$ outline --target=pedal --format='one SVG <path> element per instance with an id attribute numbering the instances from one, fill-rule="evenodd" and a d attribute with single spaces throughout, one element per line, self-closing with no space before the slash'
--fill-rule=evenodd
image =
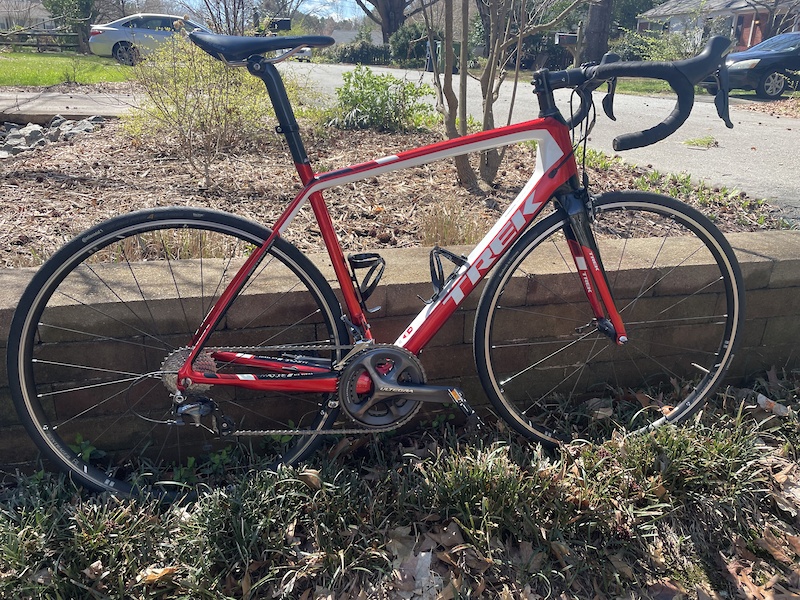
<path id="1" fill-rule="evenodd" d="M 372 309 L 367 309 L 366 302 L 375 290 L 385 270 L 385 261 L 379 254 L 372 252 L 347 255 L 348 261 L 351 269 L 352 279 L 358 289 L 360 297 L 360 302 L 362 309 L 369 313 L 373 313 L 380 310 L 382 306 L 378 306 Z M 356 272 L 356 270 L 369 269 L 360 283 Z"/>
<path id="2" fill-rule="evenodd" d="M 486 425 L 480 417 L 469 404 L 461 391 L 457 388 L 451 388 L 448 392 L 449 395 L 458 408 L 462 411 L 466 418 L 468 427 L 472 427 L 478 430 L 482 429 Z"/>

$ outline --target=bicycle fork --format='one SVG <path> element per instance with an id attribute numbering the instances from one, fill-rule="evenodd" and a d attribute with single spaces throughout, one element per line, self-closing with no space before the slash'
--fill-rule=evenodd
<path id="1" fill-rule="evenodd" d="M 568 216 L 568 224 L 563 228 L 580 280 L 594 316 L 593 323 L 597 329 L 618 345 L 624 345 L 628 340 L 624 324 L 614 301 L 602 261 L 591 226 L 592 216 L 589 211 L 587 191 L 583 189 L 558 197 L 557 201 Z M 577 329 L 580 333 L 585 326 Z"/>

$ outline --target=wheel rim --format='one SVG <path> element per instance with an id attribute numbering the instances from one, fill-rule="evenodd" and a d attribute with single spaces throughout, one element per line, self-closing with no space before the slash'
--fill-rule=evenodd
<path id="1" fill-rule="evenodd" d="M 116 58 L 120 63 L 128 66 L 132 66 L 135 62 L 136 54 L 136 50 L 132 46 L 128 45 L 120 45 L 117 49 L 116 54 Z"/>
<path id="2" fill-rule="evenodd" d="M 133 488 L 150 488 L 157 481 L 156 493 L 177 493 L 201 484 L 215 485 L 239 476 L 257 460 L 260 465 L 295 460 L 314 448 L 315 436 L 220 437 L 212 432 L 215 420 L 241 430 L 317 429 L 331 425 L 336 411 L 328 407 L 324 396 L 265 394 L 221 386 L 191 390 L 178 415 L 165 375 L 183 361 L 173 357 L 188 343 L 200 320 L 262 236 L 238 228 L 235 221 L 219 227 L 180 211 L 177 218 L 152 224 L 139 222 L 122 229 L 110 226 L 91 249 L 75 250 L 60 270 L 53 273 L 36 299 L 23 333 L 20 367 L 22 399 L 50 453 L 92 487 L 130 492 Z M 210 339 L 209 346 L 245 345 L 260 346 L 294 343 L 319 345 L 313 354 L 319 361 L 339 355 L 339 351 L 325 349 L 340 344 L 334 314 L 326 307 L 316 283 L 298 279 L 296 262 L 277 248 L 261 264 Z M 242 369 L 211 359 L 206 351 L 195 364 L 197 370 L 236 373 Z M 264 351 L 264 355 L 279 356 L 285 353 Z"/>
<path id="3" fill-rule="evenodd" d="M 771 97 L 779 96 L 783 93 L 785 86 L 785 79 L 783 75 L 774 71 L 766 77 L 764 84 L 764 89 L 766 94 Z"/>
<path id="4" fill-rule="evenodd" d="M 685 226 L 672 220 L 680 216 L 670 209 L 625 223 L 617 217 L 623 204 L 607 204 L 597 219 L 598 242 L 614 297 L 627 328 L 628 344 L 617 347 L 594 327 L 563 236 L 559 231 L 535 248 L 526 259 L 518 261 L 514 277 L 508 276 L 493 298 L 491 319 L 483 333 L 488 373 L 484 379 L 517 429 L 551 444 L 578 437 L 600 440 L 619 430 L 631 432 L 684 418 L 696 408 L 710 388 L 718 384 L 730 359 L 740 313 L 740 295 L 728 261 L 712 238 L 710 249 L 693 237 L 692 222 Z M 661 238 L 622 238 L 646 227 L 663 229 Z M 531 297 L 544 299 L 540 305 L 523 305 Z M 545 271 L 535 270 L 532 264 L 545 265 Z M 561 228 L 554 220 L 550 232 Z"/>

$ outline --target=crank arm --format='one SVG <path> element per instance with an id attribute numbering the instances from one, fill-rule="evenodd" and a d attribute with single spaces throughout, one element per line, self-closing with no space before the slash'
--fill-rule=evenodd
<path id="1" fill-rule="evenodd" d="M 415 401 L 437 403 L 443 403 L 452 402 L 453 398 L 450 393 L 451 388 L 444 386 L 432 386 L 424 384 L 416 384 L 386 385 L 376 382 L 375 389 L 372 396 L 377 399 L 387 399 L 393 397 L 402 396 Z"/>

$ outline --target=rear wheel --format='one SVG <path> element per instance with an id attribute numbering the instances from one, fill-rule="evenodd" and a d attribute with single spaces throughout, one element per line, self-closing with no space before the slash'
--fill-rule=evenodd
<path id="1" fill-rule="evenodd" d="M 339 410 L 326 394 L 290 394 L 258 392 L 221 385 L 189 387 L 183 399 L 176 399 L 176 373 L 188 356 L 187 345 L 204 317 L 249 254 L 270 235 L 267 229 L 232 215 L 201 209 L 174 208 L 142 211 L 116 218 L 89 230 L 62 248 L 38 271 L 21 300 L 12 322 L 8 355 L 10 388 L 22 422 L 46 456 L 80 483 L 97 490 L 129 494 L 143 490 L 170 495 L 239 478 L 248 469 L 298 461 L 313 451 L 320 439 L 314 432 L 332 426 Z M 340 357 L 348 336 L 335 295 L 317 268 L 294 247 L 279 238 L 228 310 L 194 363 L 196 370 L 208 373 L 242 373 L 242 368 L 220 358 L 222 350 L 271 357 L 299 356 L 323 370 Z"/>
<path id="2" fill-rule="evenodd" d="M 640 431 L 684 420 L 704 403 L 721 381 L 730 364 L 743 321 L 744 287 L 737 261 L 728 242 L 706 217 L 672 198 L 637 192 L 606 193 L 595 200 L 596 217 L 593 227 L 614 300 L 626 326 L 628 343 L 619 347 L 597 329 L 562 231 L 567 219 L 560 210 L 537 224 L 516 243 L 487 283 L 476 314 L 474 346 L 478 372 L 488 396 L 501 415 L 520 433 L 551 446 L 577 437 L 599 440 L 610 436 L 615 430 Z"/>
<path id="3" fill-rule="evenodd" d="M 132 66 L 138 62 L 139 58 L 139 52 L 133 45 L 127 42 L 121 42 L 114 46 L 112 53 L 114 58 L 123 65 Z"/>

